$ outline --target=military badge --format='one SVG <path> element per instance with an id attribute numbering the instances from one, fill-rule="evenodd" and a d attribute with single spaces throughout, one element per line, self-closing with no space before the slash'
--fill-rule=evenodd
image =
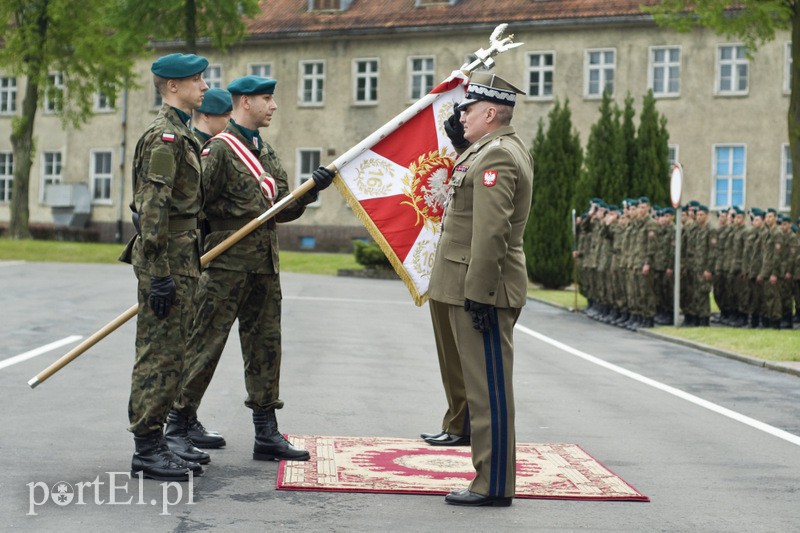
<path id="1" fill-rule="evenodd" d="M 483 176 L 483 184 L 487 187 L 491 187 L 495 185 L 497 178 L 497 170 L 485 170 Z"/>
<path id="2" fill-rule="evenodd" d="M 201 156 L 207 156 L 210 152 L 210 147 L 206 147 L 206 149 L 205 147 L 201 153 Z"/>
<path id="3" fill-rule="evenodd" d="M 175 141 L 175 134 L 171 133 L 163 133 L 162 136 L 162 141 L 167 142 L 174 143 Z"/>

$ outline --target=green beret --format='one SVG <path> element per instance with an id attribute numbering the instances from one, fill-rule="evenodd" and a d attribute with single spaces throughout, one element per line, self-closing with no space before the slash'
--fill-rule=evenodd
<path id="1" fill-rule="evenodd" d="M 204 57 L 193 54 L 186 54 L 174 53 L 160 57 L 151 65 L 151 72 L 159 77 L 169 79 L 178 79 L 193 76 L 206 70 L 209 61 Z"/>
<path id="2" fill-rule="evenodd" d="M 638 200 L 634 199 L 630 199 L 628 202 L 628 206 L 631 207 L 633 207 L 638 206 L 639 202 Z"/>
<path id="3" fill-rule="evenodd" d="M 690 207 L 697 207 L 700 205 L 699 201 L 695 200 L 689 201 L 687 205 Z"/>
<path id="4" fill-rule="evenodd" d="M 611 210 L 615 211 L 619 210 L 619 207 L 615 204 L 611 204 L 607 207 Z"/>
<path id="5" fill-rule="evenodd" d="M 698 211 L 702 211 L 707 213 L 709 212 L 709 208 L 707 206 L 700 204 L 702 205 L 698 205 L 697 208 Z"/>
<path id="6" fill-rule="evenodd" d="M 643 196 L 638 199 L 639 204 L 646 203 L 646 204 L 650 204 L 650 200 L 649 197 L 645 196 Z"/>
<path id="7" fill-rule="evenodd" d="M 684 213 L 687 213 L 689 208 L 689 206 L 688 205 L 684 205 L 681 207 L 681 211 Z"/>
<path id="8" fill-rule="evenodd" d="M 242 95 L 273 94 L 277 81 L 273 79 L 250 75 L 235 79 L 226 87 L 231 94 Z"/>
<path id="9" fill-rule="evenodd" d="M 201 105 L 196 111 L 210 115 L 224 115 L 232 110 L 232 99 L 231 95 L 227 90 L 216 88 L 210 88 L 204 95 L 203 101 Z"/>
<path id="10" fill-rule="evenodd" d="M 777 210 L 774 208 L 771 207 L 766 209 L 766 213 L 770 213 L 777 214 Z"/>
<path id="11" fill-rule="evenodd" d="M 765 213 L 762 209 L 758 208 L 751 208 L 751 214 L 754 216 L 763 217 Z"/>
<path id="12" fill-rule="evenodd" d="M 794 224 L 792 224 L 791 228 L 792 232 L 797 233 L 798 231 L 798 226 Z"/>
<path id="13" fill-rule="evenodd" d="M 737 206 L 736 206 L 732 209 L 734 209 L 736 214 L 739 215 L 745 214 L 744 213 L 744 211 L 740 208 Z"/>
<path id="14" fill-rule="evenodd" d="M 669 214 L 674 215 L 675 213 L 675 209 L 672 207 L 665 207 L 662 209 L 662 213 L 665 214 Z"/>

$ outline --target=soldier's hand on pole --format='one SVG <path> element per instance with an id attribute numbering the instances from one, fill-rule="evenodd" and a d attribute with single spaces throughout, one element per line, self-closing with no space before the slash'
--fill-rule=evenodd
<path id="1" fill-rule="evenodd" d="M 492 305 L 473 301 L 465 298 L 464 309 L 471 314 L 473 328 L 483 333 L 487 333 L 491 331 L 493 325 L 496 324 L 496 318 L 495 307 Z"/>
<path id="2" fill-rule="evenodd" d="M 156 317 L 163 319 L 168 316 L 171 305 L 175 302 L 176 296 L 176 286 L 172 277 L 153 277 L 151 281 L 151 288 L 149 298 L 149 304 L 153 311 Z"/>
<path id="3" fill-rule="evenodd" d="M 460 116 L 461 112 L 456 104 L 454 112 L 444 123 L 444 128 L 447 135 L 450 139 L 455 149 L 460 152 L 466 149 L 471 143 L 464 138 L 464 129 L 463 125 L 460 121 Z"/>
<path id="4" fill-rule="evenodd" d="M 318 190 L 323 190 L 327 188 L 331 183 L 336 173 L 323 166 L 321 166 L 312 173 L 312 178 Z"/>

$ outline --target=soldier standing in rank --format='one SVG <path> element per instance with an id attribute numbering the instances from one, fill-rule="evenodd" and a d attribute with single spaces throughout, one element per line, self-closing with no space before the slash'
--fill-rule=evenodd
<path id="1" fill-rule="evenodd" d="M 656 312 L 656 300 L 653 282 L 652 266 L 655 259 L 656 248 L 658 244 L 657 235 L 657 225 L 650 215 L 650 199 L 642 196 L 639 200 L 638 210 L 640 223 L 634 242 L 634 277 L 635 297 L 637 301 L 638 315 L 638 321 L 631 325 L 631 329 L 642 327 L 648 328 L 654 326 L 654 319 Z"/>
<path id="2" fill-rule="evenodd" d="M 132 263 L 138 282 L 138 309 L 136 327 L 136 357 L 133 368 L 129 406 L 129 430 L 134 434 L 135 448 L 130 473 L 157 480 L 188 481 L 190 472 L 201 473 L 203 468 L 196 462 L 188 462 L 171 452 L 164 438 L 163 427 L 171 404 L 178 394 L 186 344 L 196 310 L 194 297 L 200 270 L 197 222 L 203 203 L 199 145 L 188 127 L 191 111 L 201 105 L 207 86 L 201 75 L 209 63 L 205 58 L 194 55 L 170 54 L 155 61 L 151 68 L 155 85 L 164 103 L 157 116 L 137 142 L 133 164 L 133 201 L 130 206 L 137 231 L 120 259 Z M 200 462 L 208 462 L 208 456 L 193 448 L 192 453 Z"/>
<path id="3" fill-rule="evenodd" d="M 763 262 L 762 240 L 765 234 L 764 218 L 765 212 L 758 208 L 751 208 L 751 231 L 745 237 L 743 260 L 746 264 L 743 268 L 748 279 L 749 291 L 749 300 L 747 308 L 750 318 L 750 328 L 759 328 L 762 324 L 763 290 L 758 279 Z"/>
<path id="4" fill-rule="evenodd" d="M 437 249 L 431 276 L 429 293 L 432 306 L 445 306 L 447 319 L 434 325 L 434 334 L 454 339 L 457 350 L 449 354 L 459 358 L 469 408 L 472 461 L 477 474 L 468 488 L 451 492 L 444 498 L 449 504 L 476 506 L 509 506 L 515 493 L 516 457 L 512 375 L 513 355 L 513 328 L 526 301 L 527 277 L 523 247 L 523 233 L 530 209 L 533 177 L 533 163 L 530 153 L 511 125 L 516 95 L 523 92 L 494 74 L 481 71 L 472 75 L 465 100 L 459 105 L 464 139 L 472 144 L 456 160 L 451 181 L 451 195 L 445 209 L 441 239 Z"/>
<path id="5" fill-rule="evenodd" d="M 764 219 L 766 228 L 761 244 L 761 251 L 762 255 L 761 266 L 757 280 L 763 292 L 762 309 L 762 317 L 763 325 L 769 328 L 780 329 L 781 311 L 781 305 L 779 281 L 783 276 L 781 260 L 783 238 L 780 229 L 777 224 L 777 211 L 773 208 L 768 208 Z"/>
<path id="6" fill-rule="evenodd" d="M 730 313 L 728 305 L 728 292 L 726 284 L 727 279 L 725 268 L 726 252 L 728 251 L 727 242 L 732 227 L 728 214 L 728 209 L 720 209 L 717 213 L 717 227 L 712 229 L 714 233 L 710 241 L 712 264 L 712 271 L 714 274 L 712 285 L 712 293 L 717 306 L 720 310 L 719 317 L 711 317 L 714 321 L 726 324 L 728 320 Z"/>
<path id="7" fill-rule="evenodd" d="M 216 88 L 211 88 L 206 93 L 202 105 L 194 111 L 192 120 L 193 130 L 201 145 L 205 144 L 211 138 L 225 129 L 230 119 L 232 108 L 232 102 L 231 95 L 227 90 Z"/>
<path id="8" fill-rule="evenodd" d="M 653 267 L 654 271 L 654 284 L 656 293 L 657 309 L 655 323 L 662 325 L 673 325 L 673 309 L 674 293 L 673 286 L 674 244 L 675 240 L 674 217 L 674 208 L 670 207 L 661 208 L 658 220 L 657 243 Z"/>
<path id="9" fill-rule="evenodd" d="M 781 329 L 792 329 L 792 284 L 794 265 L 794 260 L 796 255 L 797 243 L 797 237 L 792 231 L 790 217 L 781 214 L 780 221 L 780 228 L 783 236 L 782 259 L 782 269 L 784 273 L 779 282 L 782 314 L 780 325 Z"/>
<path id="10" fill-rule="evenodd" d="M 734 327 L 744 327 L 747 323 L 747 316 L 742 309 L 742 302 L 747 299 L 748 285 L 742 282 L 742 270 L 744 251 L 744 238 L 747 232 L 746 217 L 744 211 L 734 206 L 731 236 L 729 241 L 728 286 L 731 287 L 730 293 L 731 299 L 732 318 L 728 323 Z"/>
<path id="11" fill-rule="evenodd" d="M 247 394 L 245 405 L 251 409 L 255 428 L 254 460 L 308 460 L 308 452 L 292 445 L 279 431 L 275 410 L 285 405 L 279 397 L 279 382 L 281 359 L 281 300 L 278 247 L 275 223 L 272 219 L 244 237 L 233 247 L 208 264 L 201 277 L 197 298 L 199 309 L 188 344 L 189 362 L 180 395 L 175 401 L 171 415 L 186 436 L 187 422 L 194 417 L 215 370 L 233 324 L 238 319 Z M 247 75 L 232 81 L 227 87 L 233 98 L 233 109 L 231 119 L 224 131 L 207 143 L 203 151 L 203 176 L 206 193 L 205 211 L 210 230 L 205 246 L 208 251 L 268 209 L 289 193 L 288 178 L 274 149 L 262 140 L 259 128 L 268 127 L 277 106 L 273 97 L 276 80 Z M 276 218 L 278 222 L 288 222 L 302 215 L 307 205 L 317 200 L 317 192 L 329 186 L 335 174 L 321 166 L 312 175 L 316 188 L 279 213 Z"/>

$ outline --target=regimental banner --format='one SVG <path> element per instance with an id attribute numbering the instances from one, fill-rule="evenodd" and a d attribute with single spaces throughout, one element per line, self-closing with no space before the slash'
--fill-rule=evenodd
<path id="1" fill-rule="evenodd" d="M 427 299 L 427 292 L 436 249 L 441 233 L 442 216 L 449 193 L 449 184 L 452 168 L 457 155 L 442 125 L 452 113 L 454 106 L 463 99 L 468 81 L 463 73 L 457 71 L 431 91 L 432 102 L 399 127 L 338 170 L 341 179 L 334 182 L 350 207 L 388 258 L 397 273 L 406 284 L 417 306 L 421 306 Z"/>

